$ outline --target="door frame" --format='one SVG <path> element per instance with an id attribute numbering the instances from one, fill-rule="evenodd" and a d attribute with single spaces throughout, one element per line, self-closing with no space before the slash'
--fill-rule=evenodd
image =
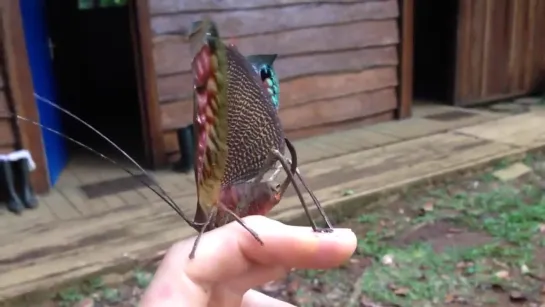
<path id="1" fill-rule="evenodd" d="M 153 48 L 151 24 L 151 19 L 148 0 L 128 0 L 131 19 L 131 30 L 133 37 L 133 45 L 136 63 L 137 80 L 139 95 L 143 133 L 146 160 L 151 168 L 158 168 L 166 165 L 166 158 L 161 121 L 161 115 L 157 85 L 157 80 L 153 55 Z"/>
<path id="2" fill-rule="evenodd" d="M 158 96 L 153 57 L 152 38 L 148 0 L 129 0 L 130 19 L 136 65 L 139 100 L 145 154 L 148 166 L 155 168 L 164 166 L 166 162 Z M 9 97 L 12 101 L 16 113 L 36 122 L 39 122 L 38 108 L 33 94 L 34 90 L 28 58 L 20 55 L 26 53 L 26 47 L 21 13 L 19 7 L 19 0 L 0 0 L 0 8 L 3 12 L 2 34 L 4 38 L 4 50 L 8 77 Z M 17 122 L 20 147 L 28 149 L 36 163 L 37 169 L 31 173 L 31 183 L 36 192 L 40 194 L 48 192 L 51 187 L 48 178 L 47 165 L 41 132 L 41 128 L 35 125 Z"/>
<path id="3" fill-rule="evenodd" d="M 399 81 L 398 90 L 398 103 L 397 118 L 400 119 L 408 118 L 412 116 L 413 95 L 413 69 L 414 61 L 413 57 L 414 49 L 414 0 L 398 0 L 398 5 L 400 13 L 399 16 L 398 28 L 400 33 L 400 42 L 398 46 L 399 53 L 398 76 Z"/>
<path id="4" fill-rule="evenodd" d="M 39 122 L 39 117 L 34 95 L 34 91 L 28 58 L 20 55 L 26 54 L 26 45 L 24 37 L 22 19 L 19 0 L 0 0 L 0 10 L 2 10 L 2 28 L 4 59 L 6 67 L 7 77 L 5 88 L 6 88 L 6 93 L 13 106 L 16 113 L 33 121 Z M 33 124 L 16 121 L 18 143 L 17 147 L 29 150 L 36 164 L 36 168 L 30 175 L 30 180 L 34 190 L 38 193 L 44 193 L 48 191 L 50 187 L 49 183 L 47 165 L 41 132 L 41 128 Z"/>

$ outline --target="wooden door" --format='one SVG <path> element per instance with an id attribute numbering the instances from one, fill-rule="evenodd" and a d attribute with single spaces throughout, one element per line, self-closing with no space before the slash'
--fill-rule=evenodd
<path id="1" fill-rule="evenodd" d="M 539 0 L 459 0 L 459 9 L 457 31 L 456 76 L 454 96 L 455 105 L 472 105 L 484 102 L 514 97 L 528 94 L 543 82 L 545 71 L 545 38 L 543 30 L 545 29 L 545 1 Z"/>

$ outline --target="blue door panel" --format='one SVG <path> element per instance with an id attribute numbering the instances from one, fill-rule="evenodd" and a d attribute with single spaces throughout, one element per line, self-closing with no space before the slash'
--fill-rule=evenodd
<path id="1" fill-rule="evenodd" d="M 46 0 L 20 0 L 20 7 L 22 16 L 24 33 L 28 57 L 34 89 L 37 94 L 50 100 L 50 101 L 57 102 L 55 78 L 53 70 L 53 62 L 50 54 L 49 39 L 46 16 Z M 56 182 L 60 174 L 67 164 L 68 156 L 66 144 L 65 140 L 59 136 L 48 131 L 42 129 L 42 136 L 44 144 L 50 183 L 53 186 Z M 39 122 L 43 125 L 55 130 L 62 132 L 61 112 L 53 107 L 45 103 L 36 100 L 39 116 Z"/>

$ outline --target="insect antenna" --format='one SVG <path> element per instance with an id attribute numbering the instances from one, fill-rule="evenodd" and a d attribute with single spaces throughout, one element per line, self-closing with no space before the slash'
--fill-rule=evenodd
<path id="1" fill-rule="evenodd" d="M 297 153 L 292 143 L 285 137 L 285 142 L 288 150 L 292 158 L 291 169 L 292 173 L 296 175 L 299 180 L 310 196 L 318 210 L 320 214 L 326 223 L 328 228 L 333 228 L 333 227 L 323 208 L 321 204 L 310 188 L 308 186 L 299 171 L 297 164 Z"/>
<path id="2" fill-rule="evenodd" d="M 196 230 L 199 224 L 189 219 L 181 209 L 168 195 L 153 178 L 144 171 L 143 172 L 148 178 L 153 180 L 153 183 L 161 190 L 158 191 L 151 185 L 129 169 L 124 167 L 114 160 L 86 145 L 60 132 L 43 125 L 37 122 L 19 115 L 14 115 L 19 119 L 31 123 L 68 140 L 73 143 L 85 149 L 107 161 L 115 165 L 132 176 L 152 191 L 165 202 L 187 223 Z M 128 158 L 141 169 L 141 167 L 129 156 Z M 95 131 L 97 130 L 85 123 Z M 36 95 L 38 99 L 43 99 L 37 95 Z M 119 149 L 123 154 L 128 155 Z M 104 138 L 109 141 L 105 136 Z M 97 131 L 101 136 L 100 132 Z"/>
<path id="3" fill-rule="evenodd" d="M 140 165 L 131 157 L 116 144 L 111 140 L 95 128 L 74 114 L 48 99 L 39 95 L 36 93 L 33 95 L 39 100 L 57 109 L 78 121 L 96 133 L 114 147 L 122 154 L 134 164 L 140 171 L 150 179 L 154 181 L 154 183 L 164 195 L 170 202 L 175 203 L 166 192 Z"/>

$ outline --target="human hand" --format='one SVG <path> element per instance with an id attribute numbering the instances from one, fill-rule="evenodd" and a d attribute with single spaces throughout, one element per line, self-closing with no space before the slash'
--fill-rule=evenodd
<path id="1" fill-rule="evenodd" d="M 194 237 L 177 243 L 167 252 L 141 302 L 141 307 L 251 307 L 286 307 L 292 305 L 265 295 L 250 288 L 284 277 L 292 268 L 305 269 L 325 269 L 335 267 L 346 261 L 354 253 L 357 243 L 355 234 L 350 229 L 336 229 L 331 233 L 314 233 L 310 227 L 289 226 L 262 216 L 252 216 L 244 218 L 245 223 L 257 232 L 264 243 L 263 247 L 246 231 L 238 223 L 234 222 L 204 234 L 198 246 L 195 258 L 190 260 L 188 256 L 194 242 Z"/>

